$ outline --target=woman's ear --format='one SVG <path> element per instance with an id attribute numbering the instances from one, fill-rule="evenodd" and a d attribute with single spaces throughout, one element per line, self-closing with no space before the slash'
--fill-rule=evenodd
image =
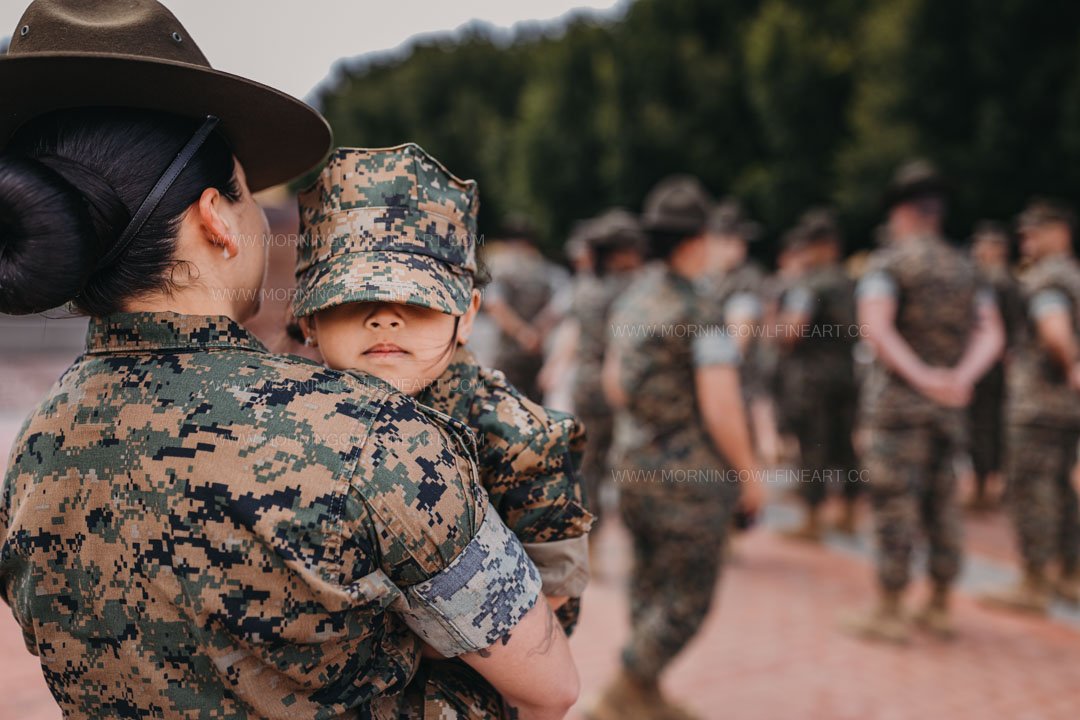
<path id="1" fill-rule="evenodd" d="M 475 319 L 481 305 L 482 294 L 479 290 L 473 289 L 469 306 L 466 311 L 461 317 L 458 324 L 457 342 L 460 346 L 466 344 L 471 335 Z"/>
<path id="2" fill-rule="evenodd" d="M 201 195 L 198 202 L 199 218 L 209 237 L 212 244 L 221 247 L 222 256 L 227 260 L 238 255 L 240 249 L 236 240 L 233 236 L 228 214 L 227 201 L 216 188 L 206 188 Z"/>

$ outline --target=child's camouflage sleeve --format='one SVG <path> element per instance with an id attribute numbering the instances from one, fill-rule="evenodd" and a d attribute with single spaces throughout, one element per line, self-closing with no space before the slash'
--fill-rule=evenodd
<path id="1" fill-rule="evenodd" d="M 488 482 L 496 506 L 512 531 L 521 539 L 527 553 L 539 570 L 545 595 L 580 597 L 589 579 L 587 535 L 594 518 L 584 507 L 579 471 L 585 440 L 585 428 L 575 417 L 536 406 L 533 420 L 538 422 L 520 444 L 510 443 L 498 466 L 502 477 Z"/>
<path id="2" fill-rule="evenodd" d="M 489 505 L 487 495 L 477 478 L 474 456 L 459 432 L 446 427 L 447 418 L 438 418 L 404 396 L 392 396 L 373 423 L 372 430 L 359 459 L 346 516 L 364 541 L 350 540 L 343 545 L 342 568 L 366 567 L 372 555 L 386 580 L 398 589 L 392 606 L 416 635 L 447 657 L 483 649 L 507 635 L 537 601 L 541 585 L 537 571 L 516 538 Z M 370 576 L 353 580 L 371 583 Z"/>

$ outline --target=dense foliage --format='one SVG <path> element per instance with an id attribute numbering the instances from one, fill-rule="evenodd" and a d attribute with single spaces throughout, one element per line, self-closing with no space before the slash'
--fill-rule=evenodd
<path id="1" fill-rule="evenodd" d="M 915 153 L 934 159 L 951 179 L 956 194 L 950 231 L 961 238 L 978 217 L 1009 219 L 1033 192 L 1074 198 L 1080 182 L 1080 3 L 1057 0 L 948 0 L 636 0 L 615 17 L 579 16 L 555 27 L 527 27 L 510 37 L 479 25 L 452 36 L 425 38 L 396 54 L 345 62 L 316 95 L 341 145 L 380 146 L 415 140 L 455 172 L 481 181 L 482 225 L 487 233 L 506 211 L 526 211 L 536 218 L 549 249 L 555 253 L 572 222 L 613 205 L 637 207 L 650 186 L 665 173 L 695 172 L 714 193 L 739 195 L 775 238 L 808 204 L 831 203 L 839 208 L 853 245 L 865 245 L 877 221 L 880 190 L 898 162 Z"/>

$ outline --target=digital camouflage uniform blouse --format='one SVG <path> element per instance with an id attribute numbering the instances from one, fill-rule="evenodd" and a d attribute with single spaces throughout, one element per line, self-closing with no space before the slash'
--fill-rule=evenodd
<path id="1" fill-rule="evenodd" d="M 612 346 L 618 354 L 620 382 L 630 401 L 622 412 L 625 423 L 615 448 L 621 495 L 645 494 L 693 503 L 721 496 L 729 499 L 738 495 L 738 483 L 707 432 L 695 394 L 695 373 L 697 368 L 713 365 L 738 366 L 740 358 L 736 343 L 726 331 L 722 316 L 709 299 L 700 297 L 692 283 L 662 266 L 654 266 L 645 271 L 616 302 L 612 311 Z"/>
<path id="2" fill-rule="evenodd" d="M 1074 336 L 1080 336 L 1080 265 L 1073 257 L 1051 256 L 1039 260 L 1028 267 L 1021 279 L 1022 300 L 1027 311 L 1014 328 L 1014 354 L 1009 368 L 1008 419 L 1011 423 L 1067 428 L 1080 431 L 1080 407 L 1075 392 L 1071 391 L 1067 374 L 1039 341 L 1037 330 L 1037 322 L 1047 311 L 1058 310 L 1068 313 Z"/>
<path id="3" fill-rule="evenodd" d="M 579 599 L 589 578 L 587 534 L 593 518 L 584 507 L 578 471 L 585 440 L 584 427 L 570 415 L 543 408 L 518 392 L 500 371 L 482 367 L 468 350 L 459 348 L 447 370 L 417 399 L 421 402 L 467 424 L 477 435 L 480 480 L 488 491 L 493 506 L 522 543 L 539 570 L 545 595 L 570 597 L 556 614 L 569 633 L 578 619 Z M 411 693 L 411 718 L 499 718 L 507 715 L 500 696 L 477 672 L 460 662 L 424 662 Z"/>
<path id="4" fill-rule="evenodd" d="M 923 362 L 934 367 L 951 367 L 960 361 L 976 323 L 979 304 L 994 302 L 992 291 L 985 284 L 970 261 L 949 245 L 943 237 L 923 236 L 888 246 L 872 253 L 865 273 L 857 285 L 856 299 L 878 296 L 893 298 L 897 304 L 895 323 L 898 332 Z M 965 437 L 966 419 L 962 409 L 944 407 L 927 398 L 880 362 L 875 362 L 862 391 L 860 412 L 862 422 L 875 427 L 902 427 L 939 422 Z"/>
<path id="5" fill-rule="evenodd" d="M 0 505 L 0 587 L 67 718 L 396 718 L 400 691 L 418 667 L 418 635 L 447 656 L 480 649 L 503 637 L 537 600 L 540 580 L 518 542 L 492 511 L 478 479 L 466 431 L 368 376 L 351 376 L 297 358 L 276 356 L 228 317 L 121 314 L 90 322 L 87 350 L 62 377 L 26 423 L 15 443 Z"/>

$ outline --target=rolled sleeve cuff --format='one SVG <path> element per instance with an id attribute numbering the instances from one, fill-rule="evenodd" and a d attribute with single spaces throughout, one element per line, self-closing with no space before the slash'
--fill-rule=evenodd
<path id="1" fill-rule="evenodd" d="M 887 299 L 896 299 L 899 294 L 895 280 L 885 271 L 871 271 L 858 282 L 855 293 L 857 300 L 882 298 Z"/>
<path id="2" fill-rule="evenodd" d="M 409 608 L 402 614 L 410 629 L 442 655 L 451 657 L 488 647 L 508 633 L 536 603 L 541 591 L 540 575 L 517 538 L 505 526 L 494 509 L 489 505 L 479 531 L 461 553 L 444 570 L 425 581 L 404 589 Z"/>
<path id="3" fill-rule="evenodd" d="M 753 320 L 757 320 L 761 318 L 763 313 L 762 303 L 757 296 L 749 292 L 740 292 L 731 296 L 725 304 L 724 311 L 726 318 L 744 318 Z"/>
<path id="4" fill-rule="evenodd" d="M 1030 302 L 1029 309 L 1030 317 L 1034 320 L 1038 320 L 1047 315 L 1057 312 L 1069 313 L 1070 304 L 1066 294 L 1057 289 L 1045 289 L 1034 295 Z"/>
<path id="5" fill-rule="evenodd" d="M 718 332 L 696 337 L 692 345 L 692 355 L 694 367 L 702 367 L 716 365 L 730 365 L 737 366 L 740 361 L 739 349 L 734 339 L 725 333 Z"/>
<path id="6" fill-rule="evenodd" d="M 537 567 L 542 583 L 542 590 L 545 595 L 559 597 L 581 597 L 590 579 L 588 535 L 553 541 L 523 544 L 525 551 Z"/>
<path id="7" fill-rule="evenodd" d="M 991 307 L 997 307 L 997 301 L 994 292 L 991 288 L 983 287 L 976 291 L 974 302 L 975 307 L 977 310 Z"/>
<path id="8" fill-rule="evenodd" d="M 806 288 L 798 287 L 790 290 L 785 296 L 782 308 L 784 312 L 797 315 L 810 315 L 814 308 L 814 297 Z"/>

